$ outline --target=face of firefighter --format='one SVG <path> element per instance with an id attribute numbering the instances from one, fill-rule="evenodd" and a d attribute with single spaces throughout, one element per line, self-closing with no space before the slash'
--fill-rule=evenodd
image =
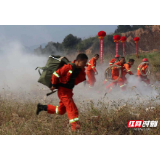
<path id="1" fill-rule="evenodd" d="M 135 62 L 130 62 L 128 63 L 132 66 L 134 63 Z"/>
<path id="2" fill-rule="evenodd" d="M 148 66 L 150 64 L 146 63 L 144 64 Z"/>
<path id="3" fill-rule="evenodd" d="M 84 59 L 86 60 L 79 60 L 75 61 L 75 64 L 77 68 L 84 68 L 86 66 L 88 59 Z"/>
<path id="4" fill-rule="evenodd" d="M 100 58 L 97 56 L 94 58 L 97 60 Z"/>
<path id="5" fill-rule="evenodd" d="M 121 58 L 120 61 L 121 64 L 124 64 L 125 62 L 125 58 Z"/>

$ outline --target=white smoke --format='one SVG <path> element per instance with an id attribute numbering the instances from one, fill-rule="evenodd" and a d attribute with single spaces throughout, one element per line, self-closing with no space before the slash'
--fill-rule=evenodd
<path id="1" fill-rule="evenodd" d="M 144 106 L 153 101 L 153 104 L 151 105 L 155 105 L 156 103 L 160 103 L 159 96 L 160 90 L 154 86 L 145 86 L 147 85 L 143 82 L 139 82 L 136 75 L 136 71 L 133 71 L 134 75 L 130 75 L 128 74 L 126 75 L 127 79 L 128 82 L 126 91 L 125 92 L 121 91 L 120 87 L 118 85 L 113 89 L 111 93 L 108 93 L 106 89 L 106 86 L 111 83 L 111 81 L 106 83 L 104 86 L 103 82 L 105 78 L 104 79 L 104 74 L 105 70 L 108 66 L 108 62 L 107 64 L 104 64 L 97 67 L 98 73 L 98 75 L 96 75 L 96 82 L 94 88 L 90 89 L 89 89 L 87 84 L 85 88 L 84 88 L 82 84 L 77 87 L 75 93 L 78 93 L 77 98 L 78 99 L 80 97 L 86 100 L 86 101 L 89 100 L 93 101 L 95 104 L 95 106 L 98 106 L 98 102 L 101 101 L 102 101 L 108 105 L 106 106 L 115 107 L 121 106 L 123 105 L 130 104 L 135 105 L 136 108 L 138 105 L 142 105 Z"/>
<path id="2" fill-rule="evenodd" d="M 15 42 L 15 41 L 3 45 L 1 48 L 0 55 L 0 93 L 3 97 L 4 92 L 8 94 L 15 93 L 24 98 L 29 99 L 37 99 L 37 101 L 44 100 L 41 102 L 49 103 L 49 102 L 53 103 L 52 100 L 56 101 L 56 106 L 59 100 L 56 93 L 48 97 L 45 97 L 45 94 L 50 91 L 48 88 L 37 82 L 39 78 L 39 74 L 37 70 L 34 69 L 37 67 L 41 67 L 45 66 L 46 62 L 47 62 L 48 56 L 38 56 L 28 52 L 23 47 L 20 42 Z M 82 106 L 79 102 L 84 102 L 84 106 L 85 104 L 91 101 L 95 102 L 95 106 L 98 106 L 99 101 L 103 101 L 106 105 L 113 106 L 119 106 L 124 105 L 127 103 L 137 103 L 146 104 L 153 99 L 158 103 L 160 100 L 156 99 L 159 94 L 159 91 L 153 88 L 149 88 L 145 87 L 143 83 L 139 83 L 135 75 L 132 76 L 127 74 L 128 82 L 127 92 L 122 92 L 118 86 L 114 89 L 112 93 L 107 93 L 105 88 L 109 83 L 108 81 L 106 85 L 103 85 L 104 77 L 104 71 L 108 66 L 108 62 L 107 64 L 99 65 L 97 67 L 98 75 L 96 75 L 96 82 L 94 88 L 90 90 L 87 83 L 84 87 L 83 82 L 73 89 L 75 102 Z M 77 56 L 75 55 L 69 57 L 67 56 L 70 60 L 74 60 Z M 133 87 L 137 85 L 137 88 Z M 135 73 L 136 75 L 136 70 Z"/>

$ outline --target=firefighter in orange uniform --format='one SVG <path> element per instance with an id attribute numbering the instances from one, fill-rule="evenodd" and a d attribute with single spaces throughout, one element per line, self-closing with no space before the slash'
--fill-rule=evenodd
<path id="1" fill-rule="evenodd" d="M 110 66 L 119 61 L 119 57 L 120 59 L 119 55 L 115 55 L 115 58 L 113 59 L 111 59 L 110 63 L 109 61 L 109 66 Z"/>
<path id="2" fill-rule="evenodd" d="M 77 131 L 75 130 L 80 129 L 80 127 L 78 115 L 78 110 L 73 100 L 73 95 L 72 91 L 75 85 L 76 85 L 86 80 L 86 78 L 85 67 L 88 60 L 88 58 L 86 54 L 79 54 L 76 59 L 76 60 L 72 62 L 74 64 L 67 64 L 60 68 L 56 71 L 53 74 L 51 81 L 52 85 L 51 89 L 52 91 L 57 88 L 58 88 L 58 96 L 60 100 L 59 105 L 60 106 L 54 106 L 50 104 L 46 105 L 38 104 L 37 107 L 37 115 L 42 111 L 46 111 L 51 114 L 57 114 L 62 115 L 66 113 L 66 111 L 70 122 L 72 131 Z M 76 65 L 73 67 L 75 68 L 74 71 L 72 65 Z"/>
<path id="3" fill-rule="evenodd" d="M 142 72 L 144 75 L 145 75 L 148 68 L 149 63 L 148 65 L 148 63 L 143 63 L 145 64 L 140 64 L 137 69 L 137 74 L 139 82 L 140 81 L 144 81 L 148 86 L 150 83 L 150 81 L 147 77 L 147 76 L 148 75 L 144 76 L 140 73 Z M 144 62 L 149 62 L 147 58 L 145 58 L 141 61 Z M 141 72 L 140 71 L 141 68 Z"/>
<path id="4" fill-rule="evenodd" d="M 111 59 L 110 63 L 109 61 L 109 66 L 110 66 L 119 61 L 119 57 L 120 59 L 119 55 L 115 55 L 115 58 L 113 59 Z M 105 79 L 103 83 L 104 84 L 106 84 L 107 83 L 107 79 Z"/>
<path id="5" fill-rule="evenodd" d="M 95 75 L 95 74 L 99 74 L 98 73 L 96 69 L 96 62 L 99 58 L 99 56 L 97 53 L 89 62 L 87 67 L 86 72 L 88 78 L 87 83 L 89 84 L 89 88 L 92 88 L 93 87 L 95 82 L 96 82 Z"/>
<path id="6" fill-rule="evenodd" d="M 124 66 L 122 77 L 123 80 L 126 85 L 128 83 L 126 77 L 125 76 L 127 73 L 131 75 L 133 75 L 133 74 L 130 69 L 132 65 L 133 65 L 135 60 L 133 59 L 129 59 L 129 62 L 125 63 Z"/>
<path id="7" fill-rule="evenodd" d="M 119 79 L 119 69 L 117 67 L 113 67 L 112 72 L 112 79 L 114 80 L 118 79 L 118 81 L 114 82 L 112 82 L 105 88 L 110 90 L 107 92 L 111 92 L 114 86 L 118 83 L 118 84 L 123 92 L 126 88 L 125 87 L 124 81 L 121 76 Z M 121 70 L 121 74 L 123 75 L 124 66 L 125 60 L 125 58 L 123 57 L 121 57 L 120 61 L 116 63 L 114 63 L 114 65 L 118 65 L 119 66 Z"/>

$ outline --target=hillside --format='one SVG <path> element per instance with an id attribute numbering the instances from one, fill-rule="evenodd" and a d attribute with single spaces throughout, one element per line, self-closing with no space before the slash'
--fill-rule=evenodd
<path id="1" fill-rule="evenodd" d="M 134 37 L 138 37 L 140 38 L 139 45 L 139 52 L 143 52 L 144 53 L 154 51 L 158 51 L 160 48 L 160 27 L 159 25 L 155 25 L 153 26 L 146 26 L 133 31 L 129 31 L 124 33 L 119 33 L 119 35 L 128 37 L 127 38 L 127 40 L 125 44 L 125 49 L 126 55 L 128 54 L 132 54 L 136 52 L 136 45 L 134 41 L 133 40 Z M 41 46 L 34 50 L 35 53 L 46 54 L 54 54 L 58 52 L 65 53 L 63 54 L 72 53 L 78 52 L 77 53 L 81 52 L 85 52 L 86 54 L 91 55 L 96 53 L 99 52 L 99 45 L 100 47 L 98 36 L 94 36 L 96 37 L 91 37 L 80 41 L 75 47 L 75 45 L 71 48 L 68 49 L 63 46 L 63 43 L 61 43 L 49 42 L 45 47 L 41 47 Z M 114 55 L 115 53 L 115 44 L 113 41 L 113 35 L 116 35 L 114 34 L 108 34 L 104 39 L 104 55 Z M 119 46 L 119 54 L 122 55 L 122 44 L 120 41 Z"/>
<path id="2" fill-rule="evenodd" d="M 155 25 L 153 26 L 147 26 L 143 29 L 144 28 L 140 28 L 134 31 L 131 31 L 124 33 L 119 34 L 119 35 L 128 37 L 127 38 L 127 40 L 125 44 L 125 49 L 126 55 L 136 53 L 136 45 L 133 39 L 135 38 L 133 37 L 138 37 L 140 38 L 139 45 L 139 52 L 141 53 L 145 53 L 153 51 L 158 51 L 160 48 L 160 27 L 159 25 Z M 106 55 L 110 55 L 115 54 L 115 44 L 111 38 L 106 43 L 106 37 L 104 40 L 104 54 Z M 93 54 L 100 51 L 97 49 L 93 46 L 93 45 L 88 49 L 87 48 L 86 53 L 89 54 Z M 122 43 L 120 41 L 119 46 L 119 54 L 122 55 L 123 53 L 122 47 Z M 113 38 L 113 35 L 109 35 L 112 36 Z"/>

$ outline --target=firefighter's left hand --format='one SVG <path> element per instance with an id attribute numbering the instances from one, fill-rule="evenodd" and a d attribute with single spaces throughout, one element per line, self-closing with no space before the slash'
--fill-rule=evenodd
<path id="1" fill-rule="evenodd" d="M 95 75 L 98 75 L 98 72 L 96 70 Z"/>
<path id="2" fill-rule="evenodd" d="M 50 89 L 52 91 L 56 88 L 52 86 Z"/>

